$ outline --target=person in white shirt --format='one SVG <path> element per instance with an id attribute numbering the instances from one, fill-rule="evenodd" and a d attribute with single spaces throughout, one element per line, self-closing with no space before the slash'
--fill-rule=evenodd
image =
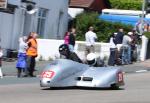
<path id="1" fill-rule="evenodd" d="M 2 59 L 3 53 L 1 47 L 0 48 L 0 78 L 3 78 L 3 74 L 1 69 L 2 63 Z"/>
<path id="2" fill-rule="evenodd" d="M 85 35 L 86 45 L 86 51 L 85 55 L 86 55 L 92 52 L 95 52 L 94 47 L 95 43 L 97 39 L 97 37 L 96 33 L 93 32 L 94 28 L 91 26 L 90 25 L 89 29 L 88 33 L 87 31 Z"/>
<path id="3" fill-rule="evenodd" d="M 131 64 L 131 44 L 132 40 L 130 36 L 134 33 L 131 32 L 128 32 L 128 35 L 124 35 L 122 43 L 122 64 Z"/>
<path id="4" fill-rule="evenodd" d="M 117 34 L 118 33 L 113 33 L 110 38 L 109 42 L 110 46 L 110 53 L 108 63 L 108 65 L 113 66 L 116 64 L 117 58 L 117 50 L 115 37 Z"/>
<path id="5" fill-rule="evenodd" d="M 26 62 L 27 56 L 26 55 L 26 51 L 28 47 L 27 43 L 26 42 L 27 37 L 26 36 L 22 36 L 24 37 L 19 38 L 19 46 L 18 55 L 18 59 L 16 65 L 16 67 L 18 71 L 18 75 L 16 76 L 21 77 L 21 73 L 22 71 L 25 72 L 26 66 Z"/>

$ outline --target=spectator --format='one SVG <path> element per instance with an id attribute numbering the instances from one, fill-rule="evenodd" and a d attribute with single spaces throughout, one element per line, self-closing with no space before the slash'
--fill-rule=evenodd
<path id="1" fill-rule="evenodd" d="M 68 44 L 67 45 L 69 44 L 69 39 L 70 33 L 68 32 L 66 32 L 64 38 L 64 44 Z"/>
<path id="2" fill-rule="evenodd" d="M 134 29 L 132 32 L 133 34 L 131 36 L 132 41 L 131 44 L 131 61 L 136 61 L 137 57 L 137 49 L 136 45 L 138 41 L 138 35 Z"/>
<path id="3" fill-rule="evenodd" d="M 70 51 L 74 52 L 75 41 L 76 33 L 76 29 L 74 28 L 72 28 L 69 36 L 69 47 Z"/>
<path id="4" fill-rule="evenodd" d="M 120 29 L 119 30 L 116 36 L 115 37 L 116 44 L 122 44 L 124 33 L 123 34 L 123 29 L 122 28 Z"/>
<path id="5" fill-rule="evenodd" d="M 1 47 L 0 48 L 0 78 L 3 78 L 3 74 L 1 69 L 2 63 L 2 59 L 3 53 Z"/>
<path id="6" fill-rule="evenodd" d="M 37 33 L 33 32 L 31 32 L 28 37 L 27 42 L 28 46 L 27 53 L 27 76 L 34 77 L 35 77 L 33 74 L 34 70 L 35 72 L 35 67 L 36 63 L 35 59 L 38 55 L 37 50 L 37 45 L 38 47 L 36 39 L 37 37 Z"/>
<path id="7" fill-rule="evenodd" d="M 19 40 L 19 46 L 18 55 L 18 59 L 16 65 L 17 71 L 18 69 L 17 76 L 20 77 L 21 77 L 22 70 L 24 72 L 25 72 L 26 66 L 26 57 L 27 59 L 26 53 L 27 47 L 28 47 L 26 42 L 27 38 L 28 37 L 23 36 L 25 37 L 21 37 Z"/>
<path id="8" fill-rule="evenodd" d="M 132 40 L 130 36 L 133 34 L 132 32 L 128 32 L 128 35 L 124 35 L 123 39 L 122 48 L 122 64 L 130 64 L 131 62 L 131 44 Z"/>
<path id="9" fill-rule="evenodd" d="M 115 35 L 116 37 L 117 33 L 113 33 L 111 37 L 110 38 L 110 42 L 109 40 L 110 46 L 110 54 L 108 62 L 108 65 L 113 66 L 116 64 L 117 56 L 117 49 L 115 39 Z"/>
<path id="10" fill-rule="evenodd" d="M 89 29 L 88 33 L 87 31 L 85 35 L 86 45 L 85 58 L 87 55 L 88 54 L 92 52 L 95 52 L 94 46 L 97 39 L 97 37 L 96 33 L 93 32 L 94 28 L 91 26 L 90 25 Z"/>

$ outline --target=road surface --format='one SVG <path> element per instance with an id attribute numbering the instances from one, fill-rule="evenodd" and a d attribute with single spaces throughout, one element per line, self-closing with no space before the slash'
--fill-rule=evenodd
<path id="1" fill-rule="evenodd" d="M 92 89 L 76 88 L 48 89 L 41 88 L 39 85 L 39 79 L 37 78 L 22 78 L 10 77 L 6 77 L 2 79 L 0 79 L 0 103 L 150 103 L 150 72 L 147 72 L 143 73 L 136 73 L 126 74 L 125 77 L 125 81 L 126 85 L 120 90 L 114 90 L 96 89 Z"/>

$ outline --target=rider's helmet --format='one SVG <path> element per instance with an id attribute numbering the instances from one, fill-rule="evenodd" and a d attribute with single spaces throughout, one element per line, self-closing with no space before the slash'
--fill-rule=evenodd
<path id="1" fill-rule="evenodd" d="M 87 59 L 87 63 L 90 65 L 94 66 L 96 63 L 96 55 L 93 53 L 89 53 L 86 58 Z"/>
<path id="2" fill-rule="evenodd" d="M 67 44 L 63 44 L 59 46 L 59 52 L 61 55 L 65 55 L 66 56 L 69 52 L 69 48 Z"/>

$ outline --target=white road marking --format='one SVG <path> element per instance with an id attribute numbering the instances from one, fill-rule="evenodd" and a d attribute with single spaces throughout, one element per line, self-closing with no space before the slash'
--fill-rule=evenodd
<path id="1" fill-rule="evenodd" d="M 149 70 L 139 70 L 137 71 L 136 72 L 136 73 L 147 72 Z"/>

